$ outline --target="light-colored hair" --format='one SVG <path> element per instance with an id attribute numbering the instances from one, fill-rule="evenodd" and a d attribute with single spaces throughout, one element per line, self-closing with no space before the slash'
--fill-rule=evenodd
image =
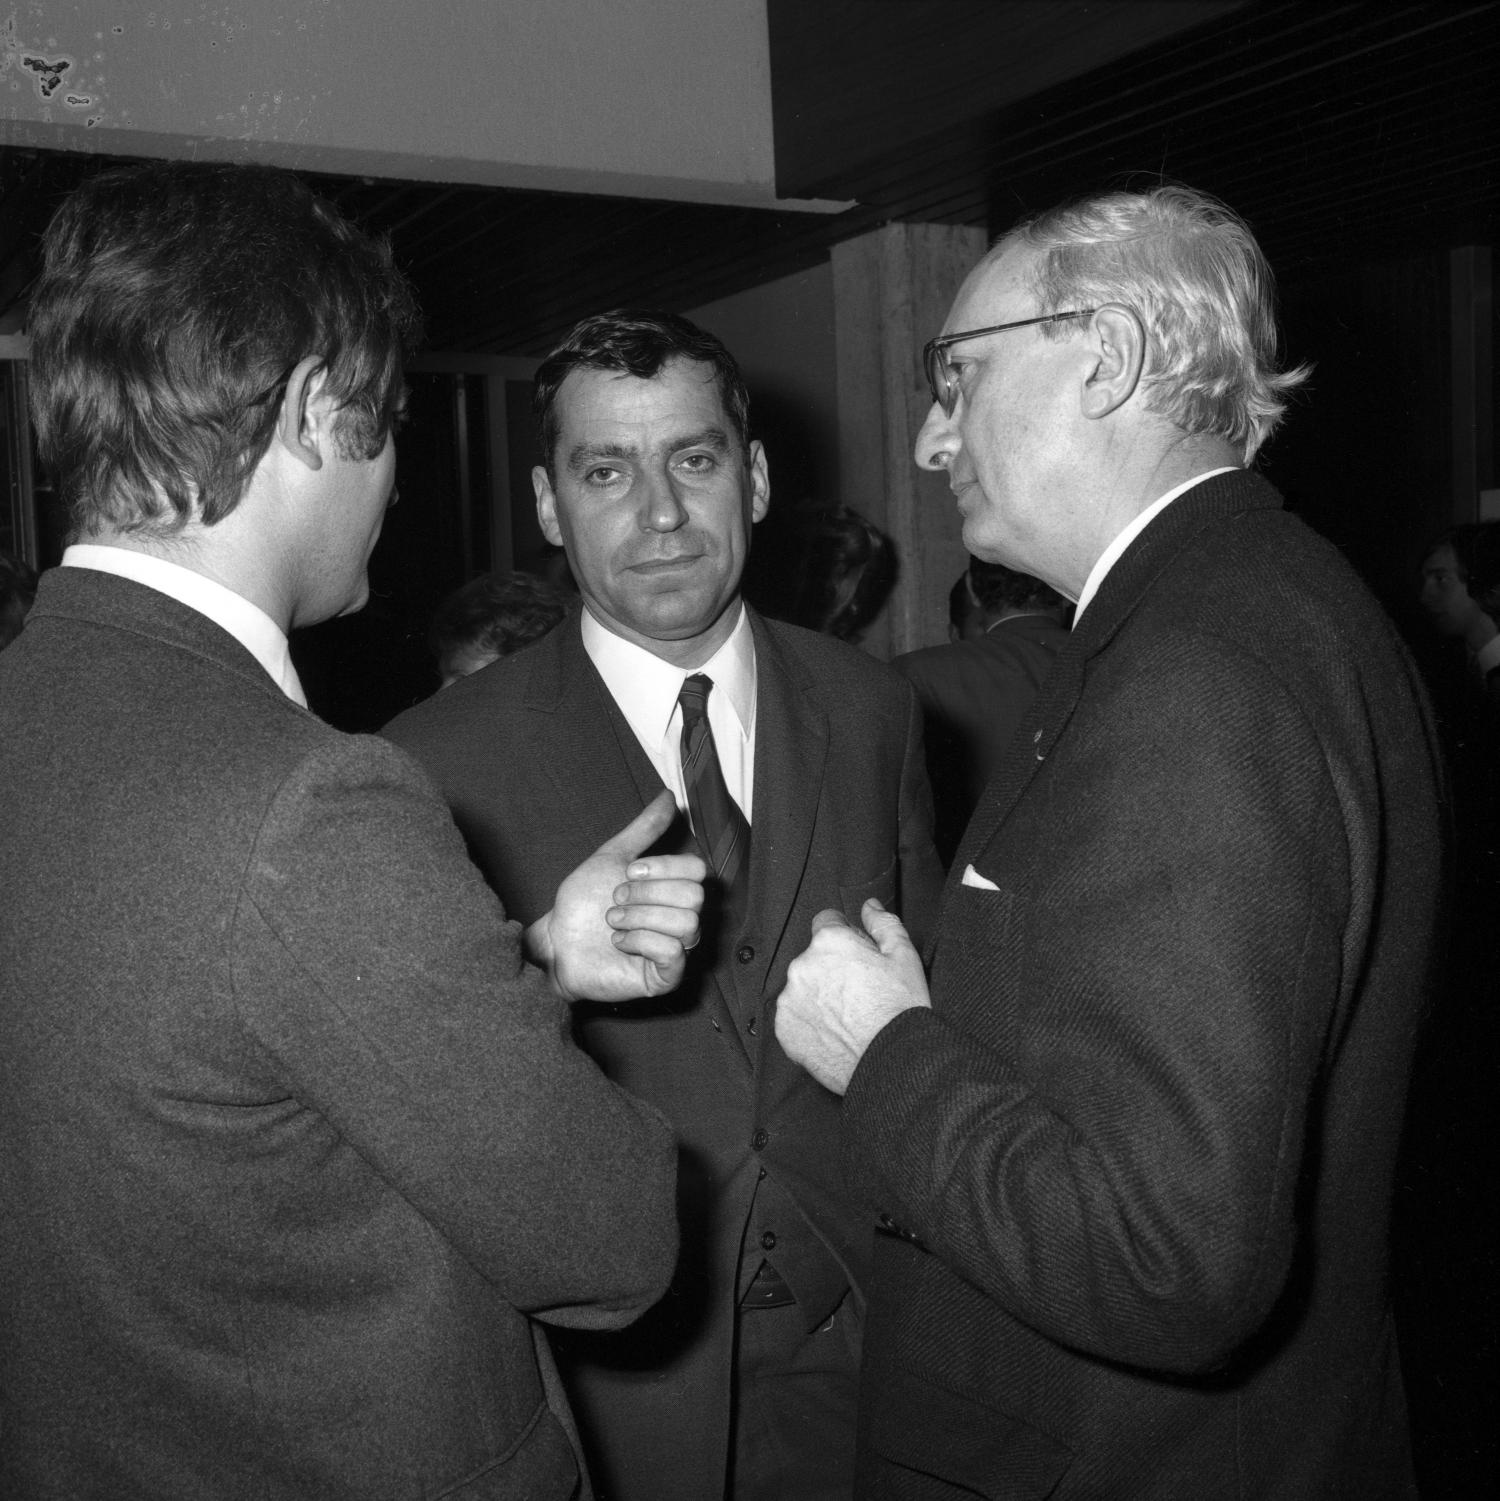
<path id="1" fill-rule="evenodd" d="M 1279 373 L 1274 277 L 1247 224 L 1208 194 L 1169 184 L 1144 192 L 1115 191 L 1065 204 L 1023 223 L 1000 240 L 995 253 L 1016 245 L 1038 252 L 1031 278 L 1043 313 L 1120 303 L 1139 315 L 1148 337 L 1142 380 L 1147 408 L 1189 434 L 1221 437 L 1242 450 L 1247 464 L 1272 433 L 1286 410 L 1286 396 L 1308 379 L 1310 366 Z M 1078 336 L 1085 324 L 1071 320 L 1041 327 L 1045 337 L 1060 339 Z"/>

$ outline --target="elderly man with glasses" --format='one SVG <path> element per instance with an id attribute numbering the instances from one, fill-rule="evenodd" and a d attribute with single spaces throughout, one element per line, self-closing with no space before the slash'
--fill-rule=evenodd
<path id="1" fill-rule="evenodd" d="M 963 836 L 926 970 L 897 919 L 867 903 L 863 934 L 827 913 L 777 1005 L 777 1032 L 787 1052 L 844 1099 L 844 1165 L 851 1184 L 881 1214 L 863 1373 L 857 1493 L 874 1497 L 1387 1497 L 1413 1494 L 1402 1386 L 1386 1291 L 1387 1223 L 1413 1034 L 1423 1005 L 1440 869 L 1437 756 L 1414 670 L 1388 622 L 1335 549 L 1314 536 L 1250 466 L 1304 372 L 1278 373 L 1271 273 L 1246 225 L 1221 205 L 1185 188 L 1103 195 L 1043 215 L 1007 235 L 970 275 L 926 357 L 934 404 L 917 442 L 918 463 L 947 473 L 971 553 L 1039 576 L 1078 603 L 1073 634 Z"/>

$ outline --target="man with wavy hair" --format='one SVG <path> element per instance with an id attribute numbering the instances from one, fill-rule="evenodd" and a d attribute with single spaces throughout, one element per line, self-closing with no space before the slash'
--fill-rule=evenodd
<path id="1" fill-rule="evenodd" d="M 41 450 L 69 506 L 73 540 L 0 669 L 0 1492 L 10 1501 L 192 1497 L 199 1501 L 367 1501 L 443 1494 L 562 1501 L 579 1493 L 570 1421 L 530 1319 L 597 1330 L 626 1324 L 664 1291 L 676 1253 L 673 1140 L 660 1116 L 613 1085 L 567 1039 L 567 1000 L 627 1000 L 674 986 L 695 936 L 703 866 L 694 856 L 635 860 L 672 818 L 665 796 L 555 888 L 553 905 L 523 932 L 483 886 L 432 784 L 386 741 L 337 733 L 305 710 L 286 632 L 364 604 L 367 563 L 395 488 L 393 436 L 417 311 L 390 255 L 283 171 L 161 163 L 98 175 L 70 197 L 49 228 L 31 310 L 33 411 Z"/>
<path id="2" fill-rule="evenodd" d="M 1042 215 L 1003 238 L 966 280 L 926 362 L 934 403 L 916 444 L 919 464 L 948 474 L 971 554 L 1037 575 L 1077 603 L 1073 632 L 968 826 L 951 873 L 927 974 L 896 919 L 867 904 L 864 934 L 827 914 L 777 1004 L 777 1031 L 788 1053 L 844 1097 L 844 1164 L 855 1188 L 882 1211 L 863 1371 L 857 1489 L 863 1497 L 1393 1497 L 1413 1494 L 1405 1410 L 1387 1294 L 1387 1227 L 1412 1042 L 1423 1003 L 1441 868 L 1437 755 L 1414 669 L 1386 619 L 1336 551 L 1283 510 L 1279 495 L 1249 467 L 1303 372 L 1278 373 L 1271 273 L 1246 225 L 1211 198 L 1172 187 L 1103 195 Z"/>

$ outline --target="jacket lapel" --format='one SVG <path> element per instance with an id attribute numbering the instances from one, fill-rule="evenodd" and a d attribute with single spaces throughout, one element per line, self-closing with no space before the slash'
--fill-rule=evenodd
<path id="1" fill-rule="evenodd" d="M 537 717 L 533 752 L 553 783 L 555 808 L 573 810 L 576 848 L 591 851 L 625 825 L 665 787 L 662 780 L 588 656 L 576 612 L 545 640 L 550 650 L 538 659 L 526 695 L 527 711 Z M 731 1037 L 748 1073 L 753 1062 L 705 945 L 690 956 L 680 993 L 698 989 L 704 1022 L 721 1035 Z M 697 849 L 687 820 L 680 813 L 652 853 L 692 853 Z M 756 845 L 752 836 L 752 870 Z"/>
<path id="2" fill-rule="evenodd" d="M 801 886 L 812 842 L 829 749 L 828 723 L 816 699 L 815 684 L 797 660 L 781 649 L 762 619 L 751 611 L 757 662 L 756 748 L 749 904 L 750 921 L 762 937 L 762 960 L 755 968 L 762 981 L 775 963 Z"/>
<path id="3" fill-rule="evenodd" d="M 664 786 L 584 649 L 576 607 L 574 613 L 539 645 L 525 700 L 528 713 L 535 716 L 532 746 L 536 764 L 544 768 L 554 791 L 549 805 L 570 818 L 581 846 L 591 851 L 635 816 Z M 690 847 L 687 830 L 679 819 L 658 847 L 673 852 Z"/>
<path id="4" fill-rule="evenodd" d="M 1244 511 L 1281 508 L 1279 494 L 1257 474 L 1241 470 L 1207 479 L 1169 504 L 1129 545 L 1110 571 L 1067 642 L 981 801 L 961 842 L 949 874 L 949 887 L 958 883 L 966 866 L 993 841 L 1009 814 L 1065 730 L 1082 693 L 1089 661 L 1106 647 L 1162 574 L 1201 531 Z"/>

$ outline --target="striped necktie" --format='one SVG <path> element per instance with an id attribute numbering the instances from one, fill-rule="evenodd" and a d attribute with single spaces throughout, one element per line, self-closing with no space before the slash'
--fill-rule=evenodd
<path id="1" fill-rule="evenodd" d="M 703 673 L 685 678 L 678 698 L 682 712 L 681 761 L 691 823 L 702 853 L 728 894 L 745 885 L 741 878 L 748 861 L 751 831 L 745 816 L 731 796 L 724 779 L 706 709 L 707 696 L 714 683 Z"/>

